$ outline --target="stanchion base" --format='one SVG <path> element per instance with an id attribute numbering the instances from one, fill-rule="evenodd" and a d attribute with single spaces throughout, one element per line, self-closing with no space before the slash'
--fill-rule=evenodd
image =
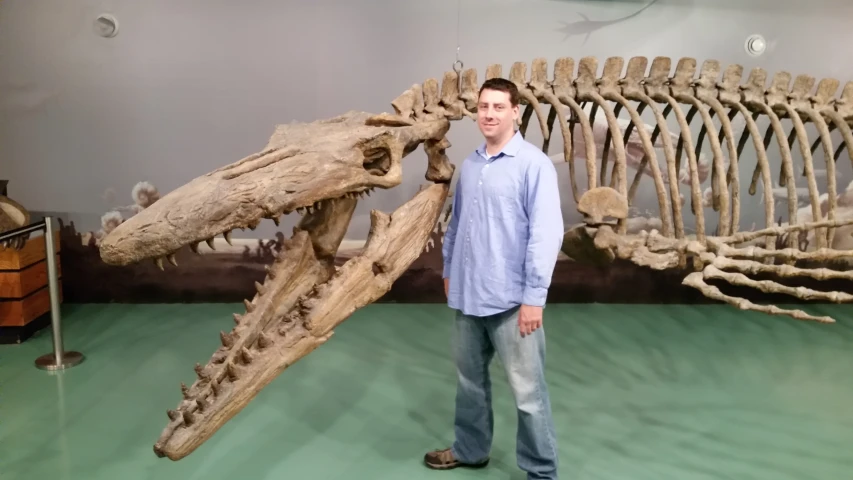
<path id="1" fill-rule="evenodd" d="M 52 371 L 67 369 L 80 364 L 85 358 L 81 353 L 73 351 L 66 351 L 63 355 L 63 362 L 61 365 L 57 365 L 54 353 L 46 354 L 36 359 L 35 364 L 38 369 Z"/>

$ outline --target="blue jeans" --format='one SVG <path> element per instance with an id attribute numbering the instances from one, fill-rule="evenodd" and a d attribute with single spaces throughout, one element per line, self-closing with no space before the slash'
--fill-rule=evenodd
<path id="1" fill-rule="evenodd" d="M 522 338 L 519 331 L 518 320 L 519 306 L 500 314 L 484 317 L 469 316 L 457 311 L 454 347 L 458 378 L 454 427 L 456 440 L 450 449 L 456 458 L 463 463 L 478 463 L 488 458 L 493 438 L 493 419 L 489 365 L 496 351 L 505 367 L 509 384 L 514 395 L 518 417 L 516 446 L 518 467 L 528 473 L 528 479 L 556 480 L 558 459 L 555 430 L 544 372 L 545 348 L 544 325 L 532 334 Z"/>

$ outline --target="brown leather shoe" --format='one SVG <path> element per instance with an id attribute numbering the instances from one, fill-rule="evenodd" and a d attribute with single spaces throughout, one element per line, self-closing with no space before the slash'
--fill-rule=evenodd
<path id="1" fill-rule="evenodd" d="M 425 455 L 424 460 L 426 466 L 432 469 L 443 470 L 452 469 L 460 467 L 475 468 L 481 468 L 487 466 L 489 462 L 488 458 L 481 462 L 473 464 L 469 464 L 461 462 L 455 458 L 450 448 L 429 452 Z"/>

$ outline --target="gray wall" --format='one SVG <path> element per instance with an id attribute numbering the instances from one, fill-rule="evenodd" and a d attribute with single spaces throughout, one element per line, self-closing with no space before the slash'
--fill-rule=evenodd
<path id="1" fill-rule="evenodd" d="M 851 1 L 658 1 L 640 15 L 584 33 L 598 21 L 616 20 L 637 11 L 645 2 L 621 1 L 432 0 L 428 1 L 276 0 L 225 1 L 221 0 L 2 0 L 0 12 L 0 178 L 10 179 L 9 194 L 35 212 L 57 212 L 76 223 L 79 230 L 98 230 L 101 215 L 116 206 L 131 204 L 130 191 L 138 181 L 150 181 L 164 194 L 195 177 L 263 148 L 276 123 L 313 120 L 353 110 L 391 111 L 390 101 L 413 83 L 440 76 L 454 61 L 458 40 L 465 67 L 478 67 L 481 79 L 488 63 L 503 63 L 507 72 L 511 62 L 565 56 L 685 56 L 780 70 L 853 80 Z M 366 235 L 369 209 L 391 210 L 411 196 L 423 180 L 425 157 L 419 151 L 406 162 L 405 184 L 391 191 L 379 192 L 361 204 L 349 233 L 355 238 Z M 453 159 L 458 162 L 480 142 L 474 124 L 465 120 L 451 130 Z M 121 23 L 118 36 L 108 39 L 95 35 L 91 26 L 98 13 L 113 13 Z M 743 42 L 753 32 L 767 37 L 769 51 L 755 59 L 744 53 Z M 758 196 L 745 200 L 743 226 L 763 222 Z M 566 181 L 563 206 L 567 223 L 577 220 Z M 850 162 L 840 161 L 839 191 L 851 180 Z M 750 166 L 740 176 L 748 184 L 754 162 L 750 146 L 742 162 Z M 267 221 L 256 231 L 244 235 L 272 236 L 275 226 Z M 645 188 L 642 200 L 652 208 L 652 190 Z M 549 153 L 560 153 L 560 143 L 555 140 Z M 538 140 L 535 122 L 529 138 Z M 561 178 L 566 178 L 567 167 L 560 165 Z M 818 150 L 816 168 L 824 161 Z"/>

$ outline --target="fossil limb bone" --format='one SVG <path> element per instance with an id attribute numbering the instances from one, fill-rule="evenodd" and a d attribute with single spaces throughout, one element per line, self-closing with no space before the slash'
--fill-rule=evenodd
<path id="1" fill-rule="evenodd" d="M 843 149 L 832 144 L 831 130 L 838 130 L 849 152 L 853 114 L 853 83 L 846 84 L 837 98 L 838 80 L 821 80 L 813 93 L 813 78 L 800 75 L 789 88 L 791 75 L 782 71 L 771 78 L 758 67 L 743 80 L 742 67 L 709 60 L 697 67 L 696 59 L 681 58 L 673 70 L 670 58 L 607 58 L 600 73 L 597 58 L 557 58 L 550 79 L 546 59 L 513 63 L 507 77 L 519 87 L 524 109 L 519 130 L 525 134 L 536 113 L 545 153 L 560 132 L 564 159 L 569 162 L 571 192 L 586 223 L 567 232 L 564 252 L 597 252 L 596 261 L 627 260 L 644 267 L 660 270 L 693 266 L 683 283 L 711 298 L 742 308 L 810 320 L 832 321 L 800 312 L 758 305 L 728 295 L 708 282 L 715 281 L 808 299 L 847 302 L 851 295 L 782 285 L 774 281 L 750 279 L 747 275 L 774 273 L 780 278 L 849 279 L 848 275 L 824 268 L 812 269 L 805 262 L 849 259 L 853 251 L 830 249 L 835 229 L 853 224 L 836 212 L 834 164 Z M 450 145 L 445 136 L 452 122 L 476 117 L 479 84 L 477 70 L 471 69 L 412 85 L 391 102 L 393 113 L 370 114 L 353 111 L 332 119 L 279 126 L 263 150 L 190 181 L 115 228 L 100 244 L 102 260 L 120 266 L 151 259 L 161 265 L 182 247 L 193 247 L 238 228 L 256 228 L 259 222 L 295 212 L 303 217 L 252 298 L 245 301 L 245 312 L 235 315 L 235 328 L 220 335 L 221 345 L 205 365 L 196 365 L 197 381 L 182 388 L 183 397 L 155 445 L 155 453 L 177 461 L 198 448 L 284 370 L 328 340 L 335 328 L 356 310 L 378 299 L 423 251 L 445 205 L 454 168 L 446 154 Z M 371 232 L 363 253 L 336 269 L 334 259 L 360 196 L 375 188 L 393 188 L 401 183 L 402 159 L 422 144 L 429 160 L 425 187 L 393 213 L 371 212 Z M 651 178 L 662 229 L 627 234 L 628 219 L 641 179 Z M 740 232 L 741 202 L 739 168 L 755 169 L 749 192 L 754 196 L 760 179 L 765 208 L 765 227 L 755 232 Z M 768 148 L 775 135 L 781 154 L 779 185 L 788 188 L 788 224 L 776 225 Z M 807 124 L 817 128 L 830 184 L 826 212 L 822 210 Z M 805 175 L 813 217 L 807 223 L 797 222 L 795 171 Z M 817 251 L 805 252 L 795 248 L 802 233 L 816 232 Z M 710 201 L 717 222 L 705 219 L 703 187 L 708 170 Z M 751 137 L 756 153 L 756 165 L 746 165 L 739 157 Z M 588 177 L 584 188 L 577 183 L 574 158 L 583 159 Z M 605 130 L 600 167 L 595 164 L 599 155 L 596 117 Z M 483 78 L 502 77 L 502 65 L 489 65 Z M 630 156 L 638 169 L 629 189 L 627 168 Z M 657 124 L 648 130 L 641 117 L 647 108 Z M 706 166 L 700 149 L 707 138 L 712 157 Z M 695 140 L 689 123 L 698 116 L 701 131 Z M 739 137 L 733 126 L 740 116 L 746 126 Z M 682 204 L 683 198 L 691 199 L 692 222 Z M 794 170 L 794 150 L 804 157 Z M 782 122 L 791 122 L 794 128 L 788 136 Z M 666 123 L 672 114 L 677 129 Z M 759 122 L 767 125 L 763 138 Z M 696 234 L 687 234 L 691 222 Z"/>

